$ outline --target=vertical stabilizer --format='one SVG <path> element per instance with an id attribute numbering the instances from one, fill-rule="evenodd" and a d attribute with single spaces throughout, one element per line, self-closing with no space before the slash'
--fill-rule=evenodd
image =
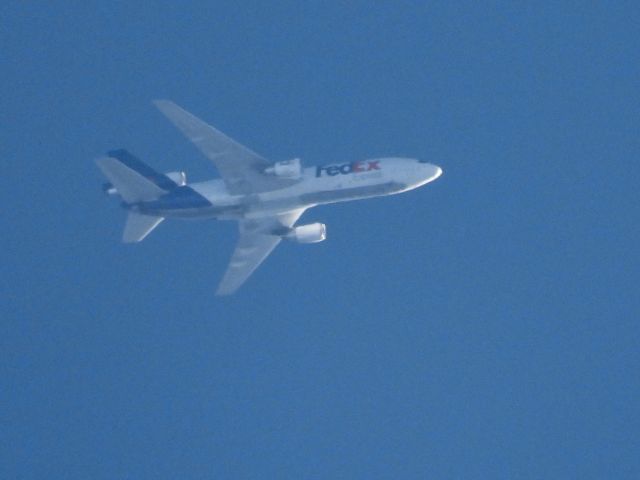
<path id="1" fill-rule="evenodd" d="M 164 217 L 160 217 L 144 215 L 134 212 L 129 212 L 122 238 L 123 242 L 128 243 L 133 243 L 142 241 L 152 230 L 164 220 Z"/>
<path id="2" fill-rule="evenodd" d="M 162 189 L 153 182 L 127 166 L 119 160 L 109 157 L 104 157 L 96 160 L 97 165 L 105 175 L 117 189 L 124 201 L 128 203 L 133 203 L 156 199 L 167 192 Z"/>

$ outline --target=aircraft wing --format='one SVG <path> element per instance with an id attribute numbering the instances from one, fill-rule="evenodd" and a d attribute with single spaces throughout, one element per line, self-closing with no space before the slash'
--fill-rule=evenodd
<path id="1" fill-rule="evenodd" d="M 300 216 L 304 213 L 305 209 L 299 209 L 293 211 L 257 219 L 248 219 L 239 221 L 240 237 L 227 270 L 218 288 L 216 295 L 228 295 L 234 293 L 249 277 L 274 249 L 281 240 L 280 236 L 272 234 L 272 232 L 293 226 Z"/>
<path id="2" fill-rule="evenodd" d="M 154 104 L 217 168 L 230 194 L 245 194 L 258 193 L 282 188 L 292 184 L 294 180 L 275 177 L 263 173 L 272 163 L 227 136 L 172 102 L 167 100 L 155 100 Z"/>

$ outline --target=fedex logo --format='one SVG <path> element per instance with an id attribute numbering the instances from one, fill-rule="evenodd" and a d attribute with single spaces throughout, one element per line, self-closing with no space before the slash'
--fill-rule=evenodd
<path id="1" fill-rule="evenodd" d="M 354 173 L 366 172 L 374 170 L 380 170 L 380 161 L 368 161 L 366 162 L 358 161 L 340 165 L 320 166 L 316 166 L 316 177 L 320 177 L 323 176 L 323 172 L 330 176 L 335 176 L 339 174 L 344 175 Z"/>

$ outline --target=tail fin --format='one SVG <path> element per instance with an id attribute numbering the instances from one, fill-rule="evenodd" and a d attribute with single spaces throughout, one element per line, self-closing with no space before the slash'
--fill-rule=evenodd
<path id="1" fill-rule="evenodd" d="M 178 186 L 175 182 L 163 174 L 157 172 L 125 150 L 109 151 L 107 157 L 96 160 L 97 165 L 127 203 L 134 203 L 142 201 L 154 200 L 170 190 Z"/>
<path id="2" fill-rule="evenodd" d="M 130 204 L 147 201 L 155 200 L 169 191 L 178 186 L 175 182 L 165 175 L 157 172 L 142 162 L 125 150 L 108 151 L 108 157 L 101 158 L 96 160 L 97 165 L 111 183 L 108 188 L 114 188 L 126 203 Z M 138 242 L 142 240 L 163 221 L 163 217 L 144 215 L 133 211 L 129 212 L 122 238 L 125 243 Z"/>
<path id="3" fill-rule="evenodd" d="M 128 215 L 122 239 L 126 243 L 140 242 L 155 228 L 165 219 L 163 217 L 159 217 L 144 215 L 131 211 L 130 211 Z"/>

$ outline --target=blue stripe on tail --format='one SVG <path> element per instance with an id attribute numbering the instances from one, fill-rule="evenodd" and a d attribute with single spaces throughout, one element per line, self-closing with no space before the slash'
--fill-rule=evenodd
<path id="1" fill-rule="evenodd" d="M 145 177 L 162 189 L 168 191 L 172 190 L 178 187 L 176 183 L 165 175 L 156 171 L 144 163 L 125 149 L 108 151 L 109 156 L 118 160 L 134 171 Z"/>

